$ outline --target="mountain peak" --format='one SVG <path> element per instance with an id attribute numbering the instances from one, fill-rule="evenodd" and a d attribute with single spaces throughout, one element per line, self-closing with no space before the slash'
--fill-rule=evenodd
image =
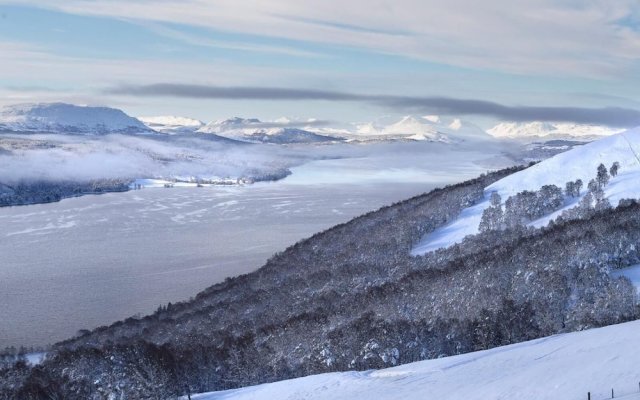
<path id="1" fill-rule="evenodd" d="M 396 135 L 403 135 L 410 139 L 417 140 L 428 140 L 439 141 L 446 140 L 446 136 L 441 133 L 433 123 L 422 118 L 417 118 L 413 116 L 405 116 L 399 121 L 386 127 L 381 131 L 385 134 Z"/>

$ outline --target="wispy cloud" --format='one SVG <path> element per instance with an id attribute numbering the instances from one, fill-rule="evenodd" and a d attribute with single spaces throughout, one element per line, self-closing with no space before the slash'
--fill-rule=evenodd
<path id="1" fill-rule="evenodd" d="M 531 106 L 508 106 L 489 101 L 440 97 L 397 96 L 383 95 L 368 95 L 334 91 L 298 89 L 271 87 L 222 87 L 218 86 L 159 83 L 148 85 L 137 85 L 119 86 L 108 89 L 105 93 L 112 94 L 146 97 L 165 96 L 185 98 L 210 99 L 290 101 L 300 100 L 313 101 L 332 101 L 363 102 L 391 108 L 399 111 L 421 113 L 434 113 L 452 115 L 478 115 L 512 121 L 533 121 L 538 120 L 598 124 L 622 127 L 640 126 L 640 110 L 614 107 L 598 108 Z"/>
<path id="2" fill-rule="evenodd" d="M 266 53 L 277 55 L 281 55 L 303 57 L 324 57 L 324 55 L 317 53 L 289 47 L 241 42 L 218 40 L 212 38 L 213 34 L 195 34 L 187 33 L 178 29 L 172 28 L 160 23 L 144 21 L 133 20 L 133 22 L 159 35 L 181 41 L 188 44 L 209 48 L 223 49 L 247 52 Z"/>
<path id="3" fill-rule="evenodd" d="M 614 77 L 637 66 L 640 59 L 640 32 L 634 24 L 640 12 L 636 0 L 593 0 L 578 2 L 574 0 L 494 0 L 490 2 L 471 0 L 399 0 L 392 2 L 381 0 L 329 0 L 311 3 L 292 0 L 274 0 L 267 2 L 245 2 L 234 0 L 205 1 L 197 0 L 132 1 L 126 0 L 25 0 L 21 3 L 60 10 L 71 13 L 184 24 L 223 31 L 308 42 L 354 47 L 370 51 L 397 55 L 453 65 L 528 74 L 562 74 L 566 76 Z"/>

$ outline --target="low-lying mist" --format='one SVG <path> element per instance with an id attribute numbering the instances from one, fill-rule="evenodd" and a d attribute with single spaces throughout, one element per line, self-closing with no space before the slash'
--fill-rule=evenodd
<path id="1" fill-rule="evenodd" d="M 228 141 L 217 141 L 194 137 L 168 137 L 135 136 L 115 134 L 95 137 L 48 134 L 19 135 L 9 134 L 0 136 L 0 181 L 7 184 L 18 182 L 38 180 L 53 181 L 61 180 L 84 181 L 99 179 L 161 178 L 166 179 L 205 179 L 249 177 L 277 172 L 298 164 L 302 161 L 298 155 L 288 157 L 283 150 L 273 146 L 245 144 Z"/>
<path id="2" fill-rule="evenodd" d="M 523 157 L 522 150 L 499 141 L 465 141 L 454 143 L 419 141 L 386 141 L 283 145 L 246 143 L 225 139 L 215 135 L 190 134 L 178 135 L 129 135 L 115 134 L 100 136 L 7 133 L 0 136 L 0 184 L 22 183 L 36 181 L 69 181 L 82 182 L 105 179 L 131 180 L 141 178 L 187 181 L 244 180 L 253 181 L 282 179 L 293 170 L 294 176 L 286 180 L 295 183 L 353 183 L 393 181 L 435 182 L 448 179 L 450 175 L 466 177 L 519 162 Z"/>

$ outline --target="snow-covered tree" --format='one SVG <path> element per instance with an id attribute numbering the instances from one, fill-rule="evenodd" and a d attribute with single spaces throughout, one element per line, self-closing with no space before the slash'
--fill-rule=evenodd
<path id="1" fill-rule="evenodd" d="M 583 182 L 581 179 L 577 179 L 574 184 L 574 188 L 576 196 L 580 196 L 580 192 L 583 186 Z"/>
<path id="2" fill-rule="evenodd" d="M 593 192 L 589 190 L 583 197 L 580 201 L 579 205 L 580 213 L 579 213 L 582 218 L 591 214 L 594 200 Z"/>
<path id="3" fill-rule="evenodd" d="M 617 176 L 620 167 L 620 163 L 617 161 L 615 162 L 614 162 L 610 168 L 609 172 L 612 178 L 613 177 Z"/>
<path id="4" fill-rule="evenodd" d="M 597 181 L 598 187 L 602 188 L 608 184 L 610 178 L 606 167 L 602 163 L 598 166 L 596 179 Z"/>
<path id="5" fill-rule="evenodd" d="M 562 191 L 560 187 L 553 185 L 544 185 L 537 193 L 535 216 L 536 217 L 542 216 L 550 213 L 556 210 L 562 206 L 564 202 L 564 199 Z"/>
<path id="6" fill-rule="evenodd" d="M 591 179 L 588 184 L 587 187 L 588 191 L 592 193 L 598 190 L 599 188 L 598 182 L 594 179 Z"/>
<path id="7" fill-rule="evenodd" d="M 490 197 L 490 201 L 491 205 L 492 206 L 496 207 L 501 205 L 501 196 L 497 193 L 499 192 L 493 191 Z"/>
<path id="8" fill-rule="evenodd" d="M 501 196 L 496 192 L 492 192 L 490 199 L 490 206 L 484 210 L 480 221 L 479 230 L 483 232 L 494 230 L 498 230 L 502 228 L 504 215 L 501 204 Z"/>
<path id="9" fill-rule="evenodd" d="M 565 189 L 565 193 L 567 197 L 575 197 L 575 182 L 571 181 L 567 182 L 566 181 Z"/>

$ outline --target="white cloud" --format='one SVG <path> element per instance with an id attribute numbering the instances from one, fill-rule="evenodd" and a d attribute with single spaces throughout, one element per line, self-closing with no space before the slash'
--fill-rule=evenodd
<path id="1" fill-rule="evenodd" d="M 0 106 L 22 102 L 41 101 L 61 101 L 73 103 L 126 105 L 119 96 L 106 96 L 102 93 L 103 89 L 125 82 L 152 83 L 160 81 L 175 81 L 177 77 L 182 81 L 207 82 L 214 84 L 239 84 L 273 82 L 288 84 L 292 82 L 307 82 L 311 79 L 312 71 L 292 70 L 281 67 L 268 67 L 244 65 L 222 59 L 206 63 L 186 60 L 120 59 L 90 58 L 64 56 L 50 53 L 45 49 L 25 43 L 0 41 L 0 52 L 2 59 L 0 66 L 0 78 L 11 83 L 0 89 Z"/>
<path id="2" fill-rule="evenodd" d="M 574 75 L 598 77 L 618 75 L 637 64 L 640 53 L 640 33 L 618 21 L 638 17 L 639 7 L 636 0 L 555 0 L 528 0 L 524 1 L 502 0 L 483 1 L 469 0 L 397 0 L 392 2 L 384 0 L 327 0 L 320 2 L 286 0 L 256 1 L 221 0 L 216 2 L 201 0 L 128 1 L 120 0 L 27 0 L 22 2 L 78 14 L 99 15 L 142 20 L 183 23 L 219 30 L 357 47 L 379 52 L 395 54 L 454 65 L 521 73 Z"/>

